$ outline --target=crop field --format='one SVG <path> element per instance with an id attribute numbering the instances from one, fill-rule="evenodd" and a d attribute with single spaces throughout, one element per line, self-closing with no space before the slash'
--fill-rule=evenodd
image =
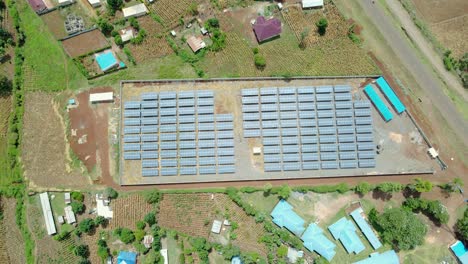
<path id="1" fill-rule="evenodd" d="M 78 56 L 90 53 L 94 51 L 103 49 L 109 46 L 108 42 L 104 35 L 97 29 L 92 31 L 84 33 L 74 37 L 62 41 L 63 46 L 65 50 L 70 57 L 78 57 Z"/>
<path id="2" fill-rule="evenodd" d="M 56 39 L 60 39 L 66 37 L 67 35 L 64 24 L 65 20 L 58 9 L 51 12 L 45 14 L 41 16 L 47 26 Z"/>
<path id="3" fill-rule="evenodd" d="M 188 13 L 188 8 L 192 2 L 198 3 L 202 1 L 198 0 L 161 0 L 154 3 L 149 7 L 163 20 L 164 26 L 171 27 L 179 23 L 179 18 L 183 17 L 187 18 Z"/>
<path id="4" fill-rule="evenodd" d="M 114 216 L 110 223 L 109 227 L 112 229 L 119 227 L 124 227 L 134 229 L 137 221 L 143 220 L 145 215 L 154 210 L 153 209 L 152 205 L 146 202 L 143 196 L 138 194 L 132 194 L 127 196 L 116 199 L 111 202 L 111 206 L 114 213 Z"/>
<path id="5" fill-rule="evenodd" d="M 25 252 L 24 243 L 21 232 L 15 222 L 16 199 L 12 198 L 5 198 L 1 197 L 0 203 L 3 213 L 3 218 L 0 222 L 0 263 L 26 263 L 24 252 Z"/>
<path id="6" fill-rule="evenodd" d="M 30 187 L 46 187 L 53 188 L 76 187 L 83 187 L 88 186 L 88 179 L 79 171 L 75 170 L 69 166 L 71 162 L 68 146 L 66 142 L 65 127 L 64 121 L 58 111 L 59 106 L 53 100 L 53 96 L 49 94 L 40 92 L 31 92 L 26 94 L 25 103 L 24 126 L 23 142 L 22 147 L 24 170 L 24 176 L 30 180 Z"/>
<path id="7" fill-rule="evenodd" d="M 168 55 L 173 53 L 173 51 L 166 41 L 164 31 L 165 33 L 164 27 L 149 16 L 146 16 L 138 18 L 139 25 L 147 32 L 147 36 L 142 43 L 138 45 L 130 44 L 129 47 L 132 54 L 136 61 L 139 63 L 158 58 Z"/>
<path id="8" fill-rule="evenodd" d="M 235 232 L 237 235 L 237 239 L 232 241 L 233 244 L 238 246 L 245 251 L 256 251 L 266 255 L 266 250 L 263 244 L 259 244 L 258 240 L 263 234 L 263 225 L 255 223 L 253 218 L 248 216 L 242 209 L 235 204 L 225 194 L 213 194 L 213 199 L 211 199 L 211 194 L 204 193 L 198 194 L 164 194 L 163 199 L 160 204 L 160 211 L 158 215 L 158 223 L 163 227 L 173 229 L 188 235 L 209 238 L 211 227 L 213 220 L 224 220 L 225 215 L 229 215 L 231 221 L 238 223 L 239 227 Z"/>
<path id="9" fill-rule="evenodd" d="M 7 133 L 8 127 L 8 123 L 9 115 L 11 111 L 12 104 L 11 100 L 11 96 L 4 95 L 6 96 L 0 96 L 0 137 L 5 137 Z"/>

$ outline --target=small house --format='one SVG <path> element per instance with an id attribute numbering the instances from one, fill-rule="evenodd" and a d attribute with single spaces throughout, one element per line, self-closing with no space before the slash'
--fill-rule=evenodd
<path id="1" fill-rule="evenodd" d="M 137 253 L 133 252 L 121 251 L 118 256 L 117 259 L 117 264 L 136 264 L 137 258 Z"/>
<path id="2" fill-rule="evenodd" d="M 136 5 L 124 8 L 122 10 L 124 17 L 125 18 L 137 17 L 145 15 L 148 13 L 148 10 L 145 4 L 141 3 Z"/>
<path id="3" fill-rule="evenodd" d="M 69 5 L 73 3 L 73 0 L 58 0 L 59 7 L 60 6 L 64 6 Z"/>
<path id="4" fill-rule="evenodd" d="M 88 3 L 94 8 L 100 7 L 101 5 L 101 4 L 100 0 L 88 0 Z"/>
<path id="5" fill-rule="evenodd" d="M 64 208 L 65 214 L 65 219 L 67 223 L 68 224 L 72 224 L 76 222 L 75 214 L 74 213 L 71 206 L 69 205 Z"/>
<path id="6" fill-rule="evenodd" d="M 218 220 L 214 220 L 212 226 L 211 230 L 213 233 L 220 234 L 222 225 L 222 222 Z"/>
<path id="7" fill-rule="evenodd" d="M 59 223 L 60 225 L 61 223 L 61 225 L 65 223 L 64 217 L 60 215 L 60 216 L 57 217 L 57 219 Z"/>
<path id="8" fill-rule="evenodd" d="M 69 192 L 65 192 L 67 193 L 64 193 L 64 198 L 65 204 L 70 204 L 71 202 L 71 197 Z M 75 103 L 74 99 L 69 99 L 72 100 L 73 100 L 73 106 Z"/>
<path id="9" fill-rule="evenodd" d="M 107 50 L 107 51 L 95 55 L 95 59 L 98 64 L 99 68 L 104 72 L 110 70 L 119 66 L 119 62 L 118 61 L 111 50 Z"/>
<path id="10" fill-rule="evenodd" d="M 132 27 L 128 27 L 123 29 L 122 29 L 118 32 L 121 38 L 124 43 L 129 41 L 134 38 L 135 38 L 136 34 L 135 29 Z"/>
<path id="11" fill-rule="evenodd" d="M 90 103 L 97 103 L 108 102 L 112 102 L 113 100 L 113 92 L 104 92 L 102 93 L 96 93 L 90 94 Z M 103 200 L 104 205 L 109 205 L 107 204 L 109 203 L 105 204 L 105 200 Z"/>
<path id="12" fill-rule="evenodd" d="M 201 37 L 190 36 L 187 40 L 187 43 L 194 53 L 200 50 L 201 49 L 206 47 L 206 45 L 204 41 L 203 41 Z"/>
<path id="13" fill-rule="evenodd" d="M 173 30 L 171 30 L 170 33 L 173 37 L 176 37 L 176 32 Z"/>
<path id="14" fill-rule="evenodd" d="M 336 222 L 328 227 L 329 231 L 336 240 L 340 240 L 348 253 L 350 254 L 353 253 L 358 254 L 364 250 L 365 250 L 365 246 L 364 246 L 356 232 L 356 228 L 352 222 L 345 217 L 343 217 Z"/>
<path id="15" fill-rule="evenodd" d="M 305 228 L 304 226 L 305 222 L 298 214 L 293 211 L 293 207 L 285 200 L 280 200 L 271 213 L 271 217 L 273 218 L 273 222 L 277 225 L 282 228 L 283 227 L 287 229 L 294 234 L 300 236 L 304 232 Z"/>
<path id="16" fill-rule="evenodd" d="M 108 203 L 106 206 L 105 200 L 103 197 L 98 194 L 96 194 L 97 213 L 97 215 L 105 217 L 106 219 L 110 219 L 113 218 L 113 212 Z"/>
<path id="17" fill-rule="evenodd" d="M 262 16 L 257 17 L 257 18 L 253 27 L 254 32 L 259 43 L 269 40 L 280 35 L 282 31 L 282 27 L 281 22 L 280 20 L 276 18 L 266 19 Z"/>
<path id="18" fill-rule="evenodd" d="M 154 240 L 154 237 L 151 235 L 145 235 L 143 239 L 143 243 L 145 247 L 149 249 L 149 247 L 150 249 Z"/>
<path id="19" fill-rule="evenodd" d="M 369 257 L 363 260 L 353 263 L 356 264 L 400 264 L 399 258 L 395 251 L 393 250 L 389 250 L 387 251 L 382 253 L 376 252 L 372 253 Z M 460 262 L 463 264 L 466 262 Z M 443 263 L 445 262 L 440 262 Z"/>
<path id="20" fill-rule="evenodd" d="M 43 214 L 46 227 L 48 235 L 52 235 L 56 233 L 56 229 L 51 207 L 49 197 L 47 192 L 46 192 L 39 194 Z"/>
<path id="21" fill-rule="evenodd" d="M 203 26 L 202 28 L 201 26 L 200 31 L 202 35 L 206 35 L 208 32 Z"/>
<path id="22" fill-rule="evenodd" d="M 324 3 L 324 1 L 322 0 L 302 0 L 302 7 L 303 9 L 308 8 L 314 8 L 323 7 Z"/>

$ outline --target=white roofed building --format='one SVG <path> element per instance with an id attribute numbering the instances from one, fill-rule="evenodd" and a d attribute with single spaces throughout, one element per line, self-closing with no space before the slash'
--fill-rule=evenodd
<path id="1" fill-rule="evenodd" d="M 122 9 L 123 14 L 125 18 L 136 17 L 142 16 L 148 13 L 148 10 L 145 4 L 141 3 L 133 6 L 127 7 Z"/>
<path id="2" fill-rule="evenodd" d="M 90 5 L 95 8 L 101 6 L 101 4 L 100 0 L 87 0 Z"/>
<path id="3" fill-rule="evenodd" d="M 104 92 L 102 93 L 96 93 L 90 94 L 89 98 L 90 102 L 90 103 L 107 102 L 113 101 L 113 92 Z"/>
<path id="4" fill-rule="evenodd" d="M 113 212 L 111 208 L 104 198 L 98 194 L 96 194 L 97 213 L 98 216 L 102 216 L 106 218 L 106 219 L 110 219 L 113 218 Z"/>
<path id="5" fill-rule="evenodd" d="M 214 220 L 211 230 L 213 233 L 220 234 L 222 225 L 222 222 L 218 220 Z"/>
<path id="6" fill-rule="evenodd" d="M 65 219 L 67 223 L 68 224 L 72 224 L 76 222 L 75 214 L 74 213 L 71 206 L 66 206 L 64 209 L 65 215 Z"/>
<path id="7" fill-rule="evenodd" d="M 39 194 L 42 207 L 43 214 L 47 231 L 48 235 L 52 235 L 56 233 L 56 229 L 55 224 L 49 199 L 48 194 L 47 192 L 46 192 Z"/>
<path id="8" fill-rule="evenodd" d="M 322 0 L 302 0 L 302 8 L 310 8 L 323 7 L 324 3 L 324 1 Z"/>

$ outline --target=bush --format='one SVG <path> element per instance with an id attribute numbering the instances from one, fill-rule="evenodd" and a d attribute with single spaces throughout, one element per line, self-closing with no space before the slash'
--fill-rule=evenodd
<path id="1" fill-rule="evenodd" d="M 11 81 L 6 77 L 2 75 L 0 77 L 0 95 L 9 94 L 11 94 L 13 86 Z"/>
<path id="2" fill-rule="evenodd" d="M 279 198 L 284 199 L 288 199 L 291 193 L 291 188 L 286 184 L 282 186 L 280 190 L 279 190 L 277 194 L 278 194 Z"/>
<path id="3" fill-rule="evenodd" d="M 137 229 L 142 230 L 144 230 L 145 226 L 146 228 L 146 223 L 143 221 L 138 221 L 136 224 Z"/>
<path id="4" fill-rule="evenodd" d="M 155 214 L 154 212 L 151 212 L 146 215 L 145 214 L 144 221 L 150 226 L 151 226 L 155 224 L 156 223 L 156 219 Z"/>
<path id="5" fill-rule="evenodd" d="M 136 65 L 136 61 L 131 53 L 131 52 L 126 46 L 125 48 L 124 46 L 123 51 L 126 55 L 129 62 L 130 62 L 134 65 Z"/>
<path id="6" fill-rule="evenodd" d="M 259 54 L 255 54 L 254 57 L 254 62 L 256 67 L 260 69 L 263 69 L 266 65 L 266 60 L 264 56 L 263 58 L 263 56 Z"/>
<path id="7" fill-rule="evenodd" d="M 409 209 L 409 210 L 418 212 L 420 211 L 422 212 L 439 224 L 444 224 L 448 223 L 449 215 L 444 205 L 438 200 L 429 200 L 418 198 L 408 198 L 403 204 L 404 207 Z"/>
<path id="8" fill-rule="evenodd" d="M 58 241 L 61 241 L 68 237 L 69 237 L 70 232 L 65 230 L 62 230 L 60 233 L 54 236 L 54 239 Z"/>
<path id="9" fill-rule="evenodd" d="M 114 35 L 114 40 L 115 44 L 119 46 L 120 47 L 122 47 L 124 44 L 122 39 L 120 35 L 116 35 L 115 37 Z"/>
<path id="10" fill-rule="evenodd" d="M 133 232 L 130 229 L 126 228 L 122 228 L 121 231 L 119 238 L 123 243 L 128 244 L 134 241 L 135 240 L 135 236 Z"/>
<path id="11" fill-rule="evenodd" d="M 145 199 L 147 203 L 153 204 L 157 203 L 161 200 L 162 196 L 163 195 L 159 192 L 160 191 L 156 189 L 145 193 L 144 196 Z"/>
<path id="12" fill-rule="evenodd" d="M 326 32 L 326 30 L 328 26 L 328 22 L 326 18 L 321 18 L 316 24 L 316 25 L 318 29 L 318 31 L 320 35 L 324 35 Z"/>
<path id="13" fill-rule="evenodd" d="M 106 219 L 102 216 L 97 216 L 94 220 L 94 221 L 95 226 L 98 226 L 104 223 L 105 223 Z"/>
<path id="14" fill-rule="evenodd" d="M 84 195 L 80 192 L 71 192 L 71 194 L 70 195 L 73 200 L 75 200 L 79 202 L 83 202 L 84 200 Z"/>
<path id="15" fill-rule="evenodd" d="M 288 247 L 284 246 L 286 245 L 282 245 L 278 248 L 277 253 L 278 258 L 283 258 L 287 255 L 288 251 Z"/>
<path id="16" fill-rule="evenodd" d="M 455 226 L 455 229 L 458 235 L 462 241 L 466 244 L 468 241 L 468 208 L 466 208 L 462 217 L 463 218 L 458 219 Z"/>
<path id="17" fill-rule="evenodd" d="M 209 31 L 213 30 L 211 29 L 219 28 L 220 24 L 219 26 L 219 20 L 215 18 L 210 18 L 210 20 L 209 18 L 205 24 L 205 28 Z"/>
<path id="18" fill-rule="evenodd" d="M 109 249 L 106 247 L 98 247 L 97 254 L 101 259 L 103 261 L 104 261 L 108 258 L 109 254 Z"/>
<path id="19" fill-rule="evenodd" d="M 129 19 L 129 22 L 131 26 L 132 27 L 137 30 L 141 29 L 140 28 L 140 26 L 138 20 L 135 18 L 133 17 Z"/>
<path id="20" fill-rule="evenodd" d="M 252 49 L 253 53 L 254 54 L 258 54 L 259 53 L 259 49 L 260 48 L 256 47 Z"/>
<path id="21" fill-rule="evenodd" d="M 101 31 L 104 35 L 109 36 L 112 32 L 114 30 L 114 26 L 107 21 L 107 20 L 100 17 L 97 22 L 97 24 Z"/>
<path id="22" fill-rule="evenodd" d="M 355 188 L 355 192 L 360 193 L 358 194 L 364 195 L 368 193 L 372 190 L 372 185 L 367 182 L 360 182 Z"/>
<path id="23" fill-rule="evenodd" d="M 144 230 L 136 230 L 134 233 L 136 243 L 137 242 L 138 242 L 142 241 L 144 237 L 146 234 Z"/>
<path id="24" fill-rule="evenodd" d="M 255 222 L 258 223 L 264 222 L 264 221 L 266 217 L 266 215 L 262 212 L 260 212 L 256 214 L 255 217 Z"/>
<path id="25" fill-rule="evenodd" d="M 123 1 L 121 0 L 107 0 L 107 4 L 111 11 L 111 12 L 115 13 L 115 11 L 120 10 L 123 5 Z"/>
<path id="26" fill-rule="evenodd" d="M 94 219 L 88 218 L 83 220 L 78 224 L 78 228 L 81 232 L 85 233 L 89 233 L 93 231 L 95 227 Z"/>
<path id="27" fill-rule="evenodd" d="M 253 193 L 257 191 L 258 191 L 258 189 L 254 187 L 241 187 L 240 190 L 241 192 L 246 193 Z"/>
<path id="28" fill-rule="evenodd" d="M 85 211 L 85 207 L 83 203 L 75 201 L 72 201 L 70 205 L 71 205 L 72 209 L 72 211 L 76 214 L 81 214 Z"/>
<path id="29" fill-rule="evenodd" d="M 83 258 L 87 258 L 89 255 L 89 249 L 87 245 L 79 245 L 74 248 L 73 253 L 77 256 L 79 256 Z"/>
<path id="30" fill-rule="evenodd" d="M 400 192 L 403 188 L 403 186 L 399 183 L 387 182 L 383 182 L 385 183 L 381 183 L 376 186 L 376 189 L 382 192 L 387 193 Z"/>

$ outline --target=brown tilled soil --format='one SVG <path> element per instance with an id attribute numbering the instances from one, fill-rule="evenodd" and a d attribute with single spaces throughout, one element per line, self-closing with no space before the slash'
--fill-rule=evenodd
<path id="1" fill-rule="evenodd" d="M 15 214 L 16 210 L 16 199 L 12 198 L 1 198 L 1 208 L 3 212 L 3 219 L 0 223 L 0 263 L 21 264 L 26 262 L 24 251 L 25 253 L 24 243 L 21 232 L 16 224 L 15 220 L 16 218 Z"/>
<path id="2" fill-rule="evenodd" d="M 109 43 L 105 37 L 100 31 L 96 29 L 96 30 L 81 34 L 63 41 L 62 42 L 64 48 L 68 55 L 73 58 L 99 50 L 109 46 Z"/>

